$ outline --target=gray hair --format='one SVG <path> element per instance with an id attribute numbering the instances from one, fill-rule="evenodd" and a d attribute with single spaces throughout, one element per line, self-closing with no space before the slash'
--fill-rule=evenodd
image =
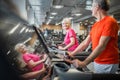
<path id="1" fill-rule="evenodd" d="M 23 43 L 19 43 L 17 44 L 16 44 L 14 49 L 17 51 L 20 47 L 24 45 Z"/>
<path id="2" fill-rule="evenodd" d="M 108 11 L 110 7 L 110 1 L 108 0 L 93 0 L 93 2 L 97 3 L 101 8 L 102 9 L 106 11 Z"/>
<path id="3" fill-rule="evenodd" d="M 67 18 L 64 18 L 62 21 L 62 23 L 66 22 L 70 24 L 71 24 L 71 19 Z"/>

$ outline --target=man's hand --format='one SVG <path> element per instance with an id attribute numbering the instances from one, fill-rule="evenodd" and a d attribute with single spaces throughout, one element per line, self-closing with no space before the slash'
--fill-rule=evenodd
<path id="1" fill-rule="evenodd" d="M 71 52 L 67 51 L 66 54 L 67 52 L 68 56 L 72 57 L 70 58 L 74 58 L 74 57 Z"/>
<path id="2" fill-rule="evenodd" d="M 85 64 L 84 61 L 81 61 L 77 59 L 76 59 L 72 61 L 73 66 L 77 67 L 76 68 L 80 67 L 83 68 L 87 66 Z"/>
<path id="3" fill-rule="evenodd" d="M 65 62 L 72 64 L 73 62 L 69 59 L 64 59 Z"/>

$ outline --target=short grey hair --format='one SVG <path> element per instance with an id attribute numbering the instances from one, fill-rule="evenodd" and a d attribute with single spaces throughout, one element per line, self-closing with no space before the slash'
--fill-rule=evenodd
<path id="1" fill-rule="evenodd" d="M 110 1 L 108 0 L 93 0 L 93 2 L 97 3 L 101 8 L 102 9 L 106 11 L 108 11 L 110 7 Z"/>

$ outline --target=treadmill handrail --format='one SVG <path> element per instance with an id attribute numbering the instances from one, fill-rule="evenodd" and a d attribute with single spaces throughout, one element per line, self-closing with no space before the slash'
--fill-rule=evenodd
<path id="1" fill-rule="evenodd" d="M 50 58 L 52 58 L 49 53 L 48 47 L 47 46 L 39 33 L 36 27 L 34 25 L 33 27 L 36 33 L 37 34 L 40 41 L 44 48 L 46 53 L 48 54 Z"/>

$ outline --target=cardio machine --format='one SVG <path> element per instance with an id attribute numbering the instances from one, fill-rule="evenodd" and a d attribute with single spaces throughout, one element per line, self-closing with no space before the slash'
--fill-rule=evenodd
<path id="1" fill-rule="evenodd" d="M 74 67 L 70 65 L 66 64 L 66 62 L 62 59 L 58 57 L 54 57 L 56 56 L 56 53 L 53 52 L 53 53 L 50 52 L 47 46 L 43 40 L 40 34 L 38 29 L 34 26 L 33 27 L 35 31 L 38 36 L 39 40 L 41 41 L 44 48 L 46 52 L 49 56 L 50 60 L 47 62 L 50 63 L 53 68 L 52 77 L 51 79 L 54 80 L 54 78 L 56 78 L 57 76 L 58 80 L 97 80 L 95 79 L 100 80 L 104 80 L 102 79 L 109 80 L 118 80 L 120 78 L 120 74 L 97 74 L 90 70 L 86 67 L 87 68 L 77 68 L 77 69 Z M 78 55 L 78 57 L 76 54 L 76 58 L 82 60 L 83 60 L 90 54 L 88 53 L 83 53 L 82 55 Z M 64 52 L 65 53 L 61 55 L 64 57 L 69 56 Z"/>

